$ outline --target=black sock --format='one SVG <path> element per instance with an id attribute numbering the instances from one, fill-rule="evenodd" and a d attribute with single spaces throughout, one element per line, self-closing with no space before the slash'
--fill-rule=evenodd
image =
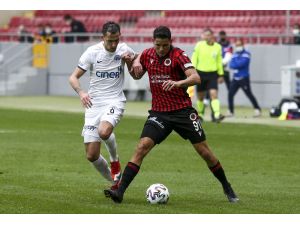
<path id="1" fill-rule="evenodd" d="M 131 162 L 128 162 L 128 163 L 124 170 L 118 191 L 123 194 L 127 188 L 139 171 L 140 167 L 137 165 Z"/>
<path id="2" fill-rule="evenodd" d="M 224 186 L 228 185 L 228 182 L 224 171 L 222 167 L 222 166 L 219 161 L 218 162 L 215 166 L 209 167 L 209 168 L 216 178 L 221 182 L 222 186 Z"/>

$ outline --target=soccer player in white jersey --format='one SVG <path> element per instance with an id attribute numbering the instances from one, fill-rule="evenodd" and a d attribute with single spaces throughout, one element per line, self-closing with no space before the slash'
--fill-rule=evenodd
<path id="1" fill-rule="evenodd" d="M 116 23 L 111 21 L 104 24 L 102 29 L 103 37 L 103 41 L 88 48 L 80 57 L 78 66 L 70 76 L 69 81 L 72 87 L 78 94 L 82 103 L 85 108 L 85 121 L 82 133 L 84 140 L 87 158 L 101 174 L 104 178 L 112 183 L 111 189 L 117 189 L 121 175 L 121 168 L 117 151 L 116 139 L 113 130 L 120 120 L 124 111 L 126 99 L 123 92 L 124 74 L 124 66 L 126 62 L 129 71 L 136 55 L 134 51 L 124 43 L 119 43 L 120 35 L 120 26 Z M 82 89 L 80 85 L 79 78 L 88 70 L 90 70 L 90 84 L 88 92 Z M 110 155 L 110 169 L 106 160 L 100 153 L 101 145 L 103 140 Z"/>

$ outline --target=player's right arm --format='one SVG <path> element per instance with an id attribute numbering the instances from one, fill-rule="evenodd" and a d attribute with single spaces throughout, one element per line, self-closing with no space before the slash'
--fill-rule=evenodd
<path id="1" fill-rule="evenodd" d="M 186 79 L 178 80 L 179 81 L 169 80 L 165 81 L 162 85 L 163 90 L 168 91 L 172 90 L 174 87 L 181 88 L 187 88 L 194 85 L 199 84 L 201 83 L 201 79 L 193 65 L 187 55 L 183 52 L 180 52 L 182 53 L 176 57 L 177 61 L 176 61 L 181 69 L 185 73 L 186 77 Z"/>
<path id="2" fill-rule="evenodd" d="M 143 67 L 141 60 L 142 54 L 144 53 L 140 54 L 139 54 L 133 62 L 132 67 L 130 73 L 133 78 L 134 79 L 136 80 L 141 79 L 146 72 Z"/>
<path id="3" fill-rule="evenodd" d="M 80 78 L 86 71 L 81 69 L 78 66 L 69 77 L 69 82 L 73 89 L 76 91 L 80 98 L 82 105 L 86 108 L 90 108 L 92 105 L 91 99 L 88 93 L 87 93 L 81 88 L 79 80 Z"/>
<path id="4" fill-rule="evenodd" d="M 202 83 L 200 77 L 197 72 L 194 68 L 190 68 L 186 70 L 185 70 L 184 74 L 188 77 L 185 79 L 177 81 L 169 80 L 165 81 L 162 85 L 163 90 L 168 91 L 172 90 L 174 87 L 181 88 L 186 88 L 190 86 L 191 86 Z"/>

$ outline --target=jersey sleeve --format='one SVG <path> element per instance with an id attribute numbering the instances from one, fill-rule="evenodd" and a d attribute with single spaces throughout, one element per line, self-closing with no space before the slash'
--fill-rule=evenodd
<path id="1" fill-rule="evenodd" d="M 126 46 L 126 51 L 132 54 L 136 54 L 134 50 L 130 47 L 127 45 Z"/>
<path id="2" fill-rule="evenodd" d="M 179 66 L 182 70 L 183 71 L 188 70 L 186 69 L 194 68 L 194 67 L 190 59 L 187 54 L 183 51 L 182 52 L 178 54 L 177 59 L 178 60 L 176 60 Z"/>
<path id="3" fill-rule="evenodd" d="M 79 60 L 78 67 L 83 70 L 86 71 L 90 68 L 90 66 L 92 63 L 91 56 L 91 54 L 88 48 L 81 56 Z"/>

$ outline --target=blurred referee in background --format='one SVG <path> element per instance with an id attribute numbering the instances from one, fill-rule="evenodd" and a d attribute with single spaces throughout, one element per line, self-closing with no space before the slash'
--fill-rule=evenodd
<path id="1" fill-rule="evenodd" d="M 203 101 L 205 96 L 205 92 L 208 90 L 211 101 L 211 107 L 213 112 L 213 116 L 215 122 L 221 122 L 225 118 L 220 112 L 220 102 L 218 98 L 218 83 L 223 83 L 224 81 L 223 75 L 224 75 L 222 59 L 222 49 L 221 45 L 214 40 L 213 31 L 208 28 L 203 31 L 203 41 L 198 42 L 195 47 L 192 57 L 192 64 L 196 69 L 202 81 L 200 85 L 197 85 L 197 96 L 198 94 L 197 108 L 199 115 L 203 119 L 204 114 L 205 106 Z"/>

